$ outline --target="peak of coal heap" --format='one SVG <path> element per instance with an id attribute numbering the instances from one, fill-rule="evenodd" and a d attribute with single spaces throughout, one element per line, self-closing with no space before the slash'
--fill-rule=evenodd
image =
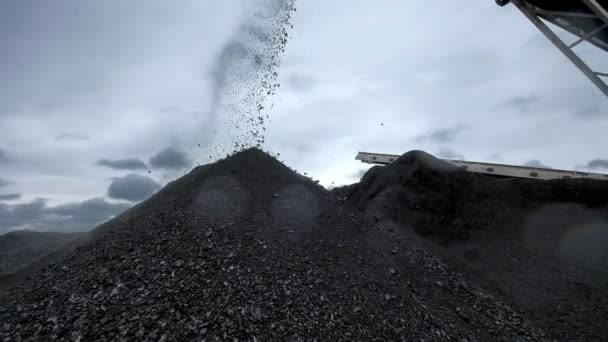
<path id="1" fill-rule="evenodd" d="M 258 150 L 247 150 L 213 164 L 200 167 L 170 184 L 148 201 L 98 228 L 97 239 L 71 253 L 0 299 L 0 339 L 13 341 L 62 340 L 98 341 L 123 339 L 149 341 L 188 340 L 294 341 L 311 340 L 484 340 L 546 340 L 544 333 L 530 326 L 526 319 L 498 300 L 463 281 L 460 277 L 410 242 L 350 208 L 308 178 L 300 176 L 273 158 Z"/>
<path id="2" fill-rule="evenodd" d="M 413 151 L 406 152 L 390 165 L 393 168 L 403 171 L 407 169 L 423 168 L 427 169 L 436 170 L 442 172 L 458 171 L 458 167 L 454 166 L 454 165 L 437 158 L 427 152 L 419 150 L 411 150 Z"/>

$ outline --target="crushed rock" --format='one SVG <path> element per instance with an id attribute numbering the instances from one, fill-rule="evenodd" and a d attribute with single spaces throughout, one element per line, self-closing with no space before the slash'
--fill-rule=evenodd
<path id="1" fill-rule="evenodd" d="M 150 199 L 96 229 L 92 240 L 0 297 L 0 341 L 95 341 L 118 340 L 155 341 L 237 341 L 320 341 L 550 341 L 546 334 L 508 304 L 466 280 L 405 236 L 389 233 L 383 223 L 355 210 L 309 179 L 294 172 L 270 156 L 256 149 L 250 149 L 209 165 L 196 168 L 187 175 L 171 183 Z M 222 215 L 209 211 L 210 206 L 214 211 L 227 209 Z"/>
<path id="2" fill-rule="evenodd" d="M 467 172 L 421 151 L 413 151 L 405 154 L 388 166 L 371 168 L 358 183 L 346 187 L 334 189 L 333 193 L 358 209 L 368 211 L 392 233 L 410 236 L 430 252 L 472 281 L 525 314 L 538 326 L 558 340 L 577 341 L 601 341 L 608 335 L 608 235 L 608 181 L 580 179 L 540 181 L 527 179 L 499 178 Z"/>

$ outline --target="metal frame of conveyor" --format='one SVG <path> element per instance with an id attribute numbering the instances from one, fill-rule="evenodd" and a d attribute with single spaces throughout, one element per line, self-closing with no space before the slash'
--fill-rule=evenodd
<path id="1" fill-rule="evenodd" d="M 472 173 L 479 173 L 492 176 L 537 179 L 547 180 L 552 179 L 584 178 L 608 181 L 608 174 L 578 171 L 576 170 L 565 170 L 544 168 L 482 162 L 446 159 L 440 159 L 446 162 Z M 355 159 L 368 164 L 385 165 L 389 165 L 398 159 L 400 155 L 366 152 L 359 152 Z"/>
<path id="2" fill-rule="evenodd" d="M 552 1 L 533 0 L 495 0 L 499 6 L 504 6 L 510 2 L 515 6 L 594 84 L 607 98 L 608 94 L 607 72 L 594 71 L 575 53 L 574 48 L 584 40 L 608 53 L 608 1 L 604 0 Z M 577 36 L 577 40 L 569 44 L 560 39 L 557 34 L 546 25 L 545 20 Z M 574 5 L 569 7 L 566 3 Z"/>

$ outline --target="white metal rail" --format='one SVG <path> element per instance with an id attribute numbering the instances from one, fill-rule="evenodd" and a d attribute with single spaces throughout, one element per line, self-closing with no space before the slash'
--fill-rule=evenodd
<path id="1" fill-rule="evenodd" d="M 497 176 L 547 180 L 552 179 L 585 178 L 608 181 L 608 174 L 595 173 L 570 170 L 564 170 L 501 164 L 447 159 L 441 159 L 444 161 L 471 172 Z M 376 153 L 365 152 L 359 152 L 355 158 L 365 163 L 384 165 L 388 165 L 396 160 L 401 156 L 397 155 Z"/>

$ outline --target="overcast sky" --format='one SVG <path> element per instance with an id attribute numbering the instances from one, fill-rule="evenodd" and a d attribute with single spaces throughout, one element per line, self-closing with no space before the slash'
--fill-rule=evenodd
<path id="1" fill-rule="evenodd" d="M 267 100 L 275 105 L 267 110 L 265 149 L 279 154 L 287 164 L 329 186 L 355 182 L 365 166 L 353 159 L 358 151 L 400 154 L 413 149 L 422 149 L 440 157 L 571 169 L 591 167 L 598 172 L 608 172 L 608 100 L 537 31 L 513 6 L 499 7 L 491 0 L 466 3 L 446 0 L 436 2 L 308 0 L 297 3 L 289 40 L 278 71 L 281 88 Z M 8 0 L 0 1 L 0 232 L 18 228 L 53 230 L 85 230 L 143 199 L 199 163 L 209 162 L 209 146 L 226 142 L 213 140 L 210 118 L 217 95 L 218 58 L 253 19 L 252 14 L 269 0 L 198 1 Z M 578 48 L 594 67 L 608 71 L 605 55 L 583 44 Z M 238 135 L 232 128 L 225 131 Z"/>

